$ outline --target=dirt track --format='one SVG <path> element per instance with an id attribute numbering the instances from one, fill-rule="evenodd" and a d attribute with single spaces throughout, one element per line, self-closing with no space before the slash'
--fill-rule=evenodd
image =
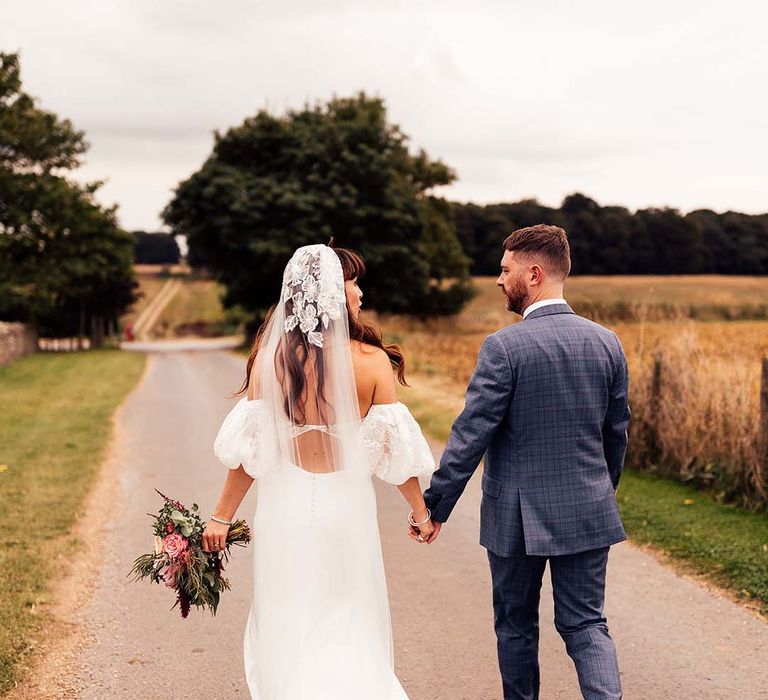
<path id="1" fill-rule="evenodd" d="M 237 552 L 229 570 L 233 591 L 225 596 L 217 619 L 198 614 L 185 621 L 168 609 L 172 602 L 168 592 L 155 585 L 129 583 L 125 577 L 134 557 L 151 546 L 150 519 L 144 514 L 158 509 L 154 486 L 188 504 L 198 502 L 206 516 L 214 504 L 225 472 L 211 452 L 212 440 L 230 402 L 225 397 L 240 383 L 243 360 L 222 350 L 153 353 L 145 378 L 120 411 L 111 464 L 100 487 L 100 511 L 90 522 L 103 521 L 103 530 L 89 534 L 91 555 L 100 565 L 94 593 L 85 604 L 61 611 L 64 622 L 77 630 L 74 643 L 52 655 L 35 686 L 29 685 L 13 698 L 71 697 L 86 700 L 121 698 L 148 700 L 194 698 L 248 698 L 241 667 L 241 636 L 249 604 L 250 576 L 248 552 Z M 608 622 L 617 642 L 626 698 L 633 700 L 707 700 L 768 698 L 768 625 L 734 603 L 661 565 L 654 557 L 625 543 L 614 548 L 609 565 Z M 479 481 L 476 475 L 436 545 L 418 546 L 405 537 L 405 505 L 396 489 L 378 483 L 379 511 L 392 606 L 397 670 L 412 700 L 499 700 L 501 695 L 496 666 L 488 568 L 484 550 L 478 546 Z M 575 673 L 552 626 L 551 594 L 547 584 L 542 598 L 542 698 L 579 699 Z M 240 513 L 248 518 L 253 502 L 249 496 Z M 82 569 L 75 583 L 84 584 Z"/>

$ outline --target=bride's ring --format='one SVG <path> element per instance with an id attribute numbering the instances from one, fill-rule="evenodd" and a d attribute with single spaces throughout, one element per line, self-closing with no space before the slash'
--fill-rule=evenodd
<path id="1" fill-rule="evenodd" d="M 420 542 L 424 542 L 425 541 L 423 537 L 421 536 L 423 535 L 418 535 L 418 539 Z"/>

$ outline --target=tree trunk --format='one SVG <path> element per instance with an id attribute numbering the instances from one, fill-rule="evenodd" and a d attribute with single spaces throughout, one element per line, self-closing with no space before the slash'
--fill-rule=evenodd
<path id="1" fill-rule="evenodd" d="M 82 351 L 83 347 L 83 341 L 85 334 L 86 319 L 85 316 L 84 302 L 83 300 L 80 301 L 79 314 L 78 335 L 77 342 L 77 349 Z"/>
<path id="2" fill-rule="evenodd" d="M 99 316 L 97 318 L 96 338 L 97 346 L 102 347 L 104 346 L 105 334 L 105 321 L 103 317 Z"/>
<path id="3" fill-rule="evenodd" d="M 93 315 L 91 318 L 90 348 L 99 348 L 103 347 L 104 335 L 104 322 L 101 316 Z"/>

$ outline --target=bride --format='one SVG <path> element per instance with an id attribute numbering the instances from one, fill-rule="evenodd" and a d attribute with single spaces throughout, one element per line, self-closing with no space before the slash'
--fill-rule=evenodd
<path id="1" fill-rule="evenodd" d="M 397 486 L 412 509 L 409 518 L 412 538 L 426 543 L 434 530 L 417 478 L 430 475 L 436 466 L 428 445 L 407 407 L 397 402 L 393 368 L 404 385 L 404 358 L 398 347 L 384 345 L 378 332 L 358 319 L 363 294 L 357 283 L 365 270 L 362 259 L 351 250 L 311 244 L 295 251 L 285 270 L 280 298 L 257 335 L 247 366 L 241 398 L 225 419 L 214 444 L 215 453 L 229 470 L 218 504 L 203 536 L 206 551 L 221 551 L 230 522 L 252 482 L 258 478 L 257 506 L 254 518 L 254 595 L 244 637 L 244 657 L 247 683 L 254 700 L 407 700 L 394 671 L 389 607 L 371 474 Z"/>

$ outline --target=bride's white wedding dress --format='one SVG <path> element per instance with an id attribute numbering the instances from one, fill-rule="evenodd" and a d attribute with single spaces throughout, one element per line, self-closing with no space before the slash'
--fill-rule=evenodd
<path id="1" fill-rule="evenodd" d="M 253 522 L 254 599 L 246 630 L 244 646 L 246 678 L 254 700 L 402 700 L 407 697 L 394 673 L 390 616 L 371 473 L 390 483 L 400 484 L 412 476 L 428 476 L 434 469 L 434 459 L 417 423 L 403 403 L 373 405 L 361 424 L 362 449 L 368 461 L 367 469 L 314 473 L 297 466 L 265 472 L 260 438 L 265 422 L 263 402 L 241 399 L 225 419 L 215 442 L 215 453 L 226 466 L 234 469 L 240 464 L 257 479 L 257 504 Z"/>
<path id="2" fill-rule="evenodd" d="M 253 518 L 254 596 L 243 642 L 247 683 L 253 700 L 406 700 L 407 696 L 394 673 L 390 617 L 372 475 L 397 485 L 414 476 L 428 476 L 435 468 L 434 459 L 416 421 L 402 403 L 374 404 L 361 420 L 352 361 L 343 274 L 339 258 L 331 248 L 321 245 L 298 248 L 285 270 L 281 296 L 261 338 L 251 374 L 253 400 L 242 398 L 224 420 L 214 445 L 215 453 L 228 468 L 242 468 L 256 480 L 257 504 Z"/>

